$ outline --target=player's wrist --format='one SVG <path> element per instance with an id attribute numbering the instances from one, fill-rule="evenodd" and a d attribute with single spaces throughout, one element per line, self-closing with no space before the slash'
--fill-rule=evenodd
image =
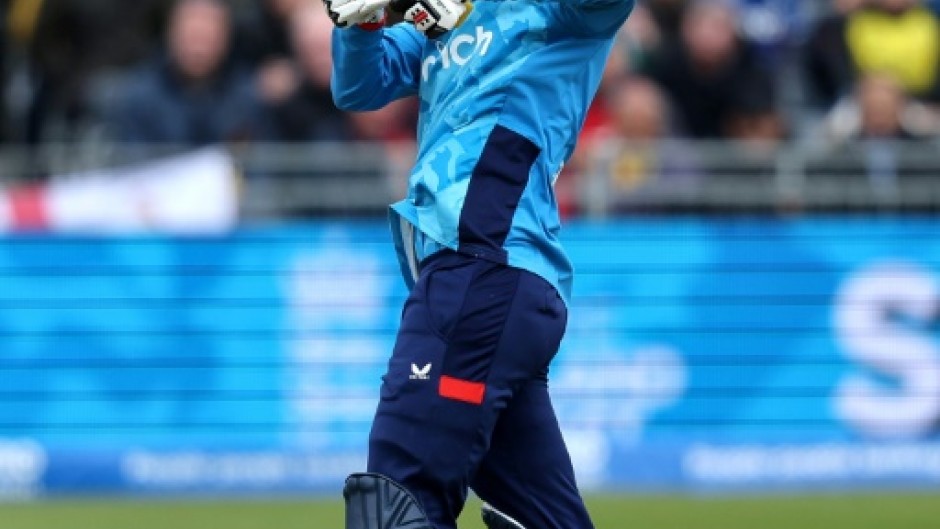
<path id="1" fill-rule="evenodd" d="M 369 18 L 357 24 L 360 29 L 367 31 L 377 31 L 381 29 L 385 26 L 387 19 L 387 14 L 384 8 L 372 13 L 372 14 Z"/>

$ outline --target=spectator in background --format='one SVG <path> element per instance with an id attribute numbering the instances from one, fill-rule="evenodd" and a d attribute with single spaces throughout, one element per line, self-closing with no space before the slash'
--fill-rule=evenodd
<path id="1" fill-rule="evenodd" d="M 749 145 L 753 149 L 774 149 L 779 141 L 784 140 L 786 125 L 778 109 L 775 85 L 769 76 L 759 74 L 736 87 L 732 93 L 732 98 L 724 125 L 724 137 Z"/>
<path id="2" fill-rule="evenodd" d="M 330 50 L 333 24 L 322 6 L 310 4 L 297 9 L 291 18 L 290 30 L 297 77 L 267 78 L 276 84 L 262 83 L 262 92 L 270 122 L 269 140 L 290 142 L 323 141 L 362 141 L 393 142 L 405 139 L 411 141 L 415 133 L 415 102 L 410 100 L 397 101 L 378 111 L 359 113 L 340 112 L 334 105 L 330 88 L 332 62 Z"/>
<path id="3" fill-rule="evenodd" d="M 333 24 L 323 8 L 317 5 L 308 5 L 295 12 L 290 23 L 290 28 L 293 52 L 296 57 L 296 76 L 275 78 L 269 76 L 261 89 L 271 121 L 270 140 L 296 142 L 301 141 L 342 141 L 354 139 L 355 133 L 347 115 L 334 106 L 330 89 L 330 79 L 332 64 L 330 49 Z"/>
<path id="4" fill-rule="evenodd" d="M 773 83 L 764 79 L 769 74 L 761 69 L 745 42 L 736 34 L 735 13 L 728 3 L 718 0 L 699 0 L 690 4 L 683 16 L 680 41 L 677 45 L 666 47 L 650 65 L 649 74 L 666 90 L 677 110 L 685 132 L 690 137 L 702 139 L 720 138 L 725 134 L 734 104 L 734 96 L 741 91 L 764 90 Z"/>
<path id="5" fill-rule="evenodd" d="M 253 0 L 250 6 L 242 16 L 237 29 L 233 52 L 234 59 L 254 72 L 256 86 L 259 94 L 266 104 L 272 107 L 280 106 L 303 82 L 303 74 L 295 64 L 299 46 L 295 20 L 297 12 L 314 5 L 307 0 Z M 276 136 L 272 139 L 287 141 L 294 139 L 291 135 L 283 138 Z M 320 43 L 321 50 L 329 50 Z"/>
<path id="6" fill-rule="evenodd" d="M 918 0 L 835 0 L 836 15 L 822 21 L 809 39 L 806 50 L 807 79 L 813 93 L 824 106 L 830 106 L 842 96 L 851 92 L 858 77 L 874 73 L 891 73 L 910 95 L 933 102 L 940 102 L 940 25 L 935 14 Z"/>
<path id="7" fill-rule="evenodd" d="M 665 94 L 654 82 L 644 77 L 632 76 L 613 83 L 605 93 L 613 117 L 607 135 L 593 138 L 584 163 L 589 179 L 583 189 L 585 202 L 590 210 L 607 204 L 615 210 L 641 208 L 652 192 L 668 191 L 681 193 L 693 191 L 698 182 L 696 166 L 690 152 L 671 136 L 671 112 Z"/>
<path id="8" fill-rule="evenodd" d="M 682 23 L 683 16 L 689 0 L 647 0 L 643 5 L 648 9 L 665 41 L 674 43 L 678 42 Z"/>
<path id="9" fill-rule="evenodd" d="M 252 0 L 250 6 L 239 18 L 236 33 L 237 37 L 233 47 L 233 54 L 237 60 L 254 68 L 261 67 L 271 61 L 292 57 L 294 53 L 294 46 L 290 28 L 295 12 L 302 7 L 311 3 L 309 0 Z"/>
<path id="10" fill-rule="evenodd" d="M 856 85 L 853 94 L 843 99 L 828 116 L 825 125 L 826 137 L 829 143 L 839 145 L 862 140 L 885 140 L 889 141 L 919 139 L 936 132 L 936 123 L 925 109 L 924 105 L 908 96 L 901 82 L 892 75 L 884 73 L 876 73 L 863 76 Z"/>
<path id="11" fill-rule="evenodd" d="M 95 119 L 93 77 L 110 69 L 123 68 L 145 56 L 154 42 L 156 27 L 163 12 L 164 0 L 12 0 L 10 6 L 11 26 L 18 41 L 28 49 L 32 98 L 29 102 L 22 139 L 32 144 L 50 140 L 64 141 L 81 139 L 82 129 Z"/>
<path id="12" fill-rule="evenodd" d="M 918 134 L 903 119 L 905 110 L 909 102 L 901 85 L 892 76 L 883 74 L 879 75 L 874 74 L 862 78 L 858 84 L 856 91 L 856 103 L 859 120 L 857 129 L 852 131 L 851 135 L 858 139 L 902 140 L 917 138 Z"/>
<path id="13" fill-rule="evenodd" d="M 832 13 L 819 21 L 809 36 L 803 50 L 805 75 L 810 103 L 829 109 L 853 85 L 854 71 L 845 40 L 846 28 L 850 15 L 862 6 L 865 0 L 831 0 Z"/>
<path id="14" fill-rule="evenodd" d="M 935 14 L 923 6 L 921 0 L 873 0 L 870 5 L 851 14 L 848 19 L 845 37 L 848 44 L 849 53 L 856 68 L 862 74 L 881 72 L 892 74 L 909 94 L 933 100 L 940 100 L 940 25 Z"/>
<path id="15" fill-rule="evenodd" d="M 622 46 L 627 54 L 621 58 L 622 53 L 617 48 L 610 60 L 616 60 L 625 61 L 624 65 L 626 70 L 635 71 L 640 71 L 648 65 L 650 58 L 655 56 L 663 46 L 664 41 L 674 42 L 671 38 L 667 39 L 659 24 L 646 4 L 638 3 L 628 20 L 618 33 L 616 46 Z"/>
<path id="16" fill-rule="evenodd" d="M 709 174 L 716 175 L 750 177 L 772 177 L 778 173 L 778 148 L 786 133 L 786 125 L 779 111 L 776 95 L 776 88 L 767 75 L 760 75 L 743 83 L 730 93 L 732 98 L 724 124 L 724 134 L 731 142 L 724 150 L 709 154 L 707 168 Z"/>
<path id="17" fill-rule="evenodd" d="M 828 162 L 824 163 L 822 171 L 828 174 L 867 174 L 877 190 L 893 190 L 898 177 L 918 175 L 925 176 L 935 176 L 933 164 L 912 163 L 905 158 L 904 143 L 925 138 L 937 132 L 937 123 L 925 109 L 924 104 L 911 98 L 905 90 L 903 84 L 890 74 L 878 73 L 863 76 L 857 84 L 853 93 L 834 108 L 825 122 L 825 136 L 831 151 Z"/>
<path id="18" fill-rule="evenodd" d="M 180 0 L 172 9 L 167 34 L 167 51 L 165 56 L 155 59 L 133 74 L 110 114 L 113 135 L 117 141 L 147 144 L 170 144 L 190 147 L 259 138 L 263 125 L 259 103 L 249 76 L 227 60 L 230 36 L 230 10 L 225 0 Z"/>
<path id="19" fill-rule="evenodd" d="M 772 62 L 774 66 L 778 66 L 781 60 L 785 59 L 786 48 L 794 39 L 804 22 L 801 11 L 801 4 L 806 0 L 735 0 L 737 7 L 740 32 L 756 50 L 762 61 Z"/>
<path id="20" fill-rule="evenodd" d="M 637 76 L 626 78 L 614 84 L 610 90 L 611 106 L 613 113 L 613 129 L 610 137 L 623 141 L 639 144 L 647 144 L 666 138 L 669 128 L 668 106 L 662 90 L 647 78 Z"/>

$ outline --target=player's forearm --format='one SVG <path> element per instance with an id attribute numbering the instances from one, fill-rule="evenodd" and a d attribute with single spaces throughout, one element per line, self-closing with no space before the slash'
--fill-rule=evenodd
<path id="1" fill-rule="evenodd" d="M 571 33 L 581 36 L 594 38 L 611 36 L 618 31 L 635 6 L 635 0 L 548 0 L 559 4 L 558 19 Z"/>
<path id="2" fill-rule="evenodd" d="M 549 0 L 551 1 L 569 5 L 576 7 L 580 7 L 592 9 L 595 8 L 609 8 L 617 6 L 631 6 L 636 3 L 636 0 Z"/>
<path id="3" fill-rule="evenodd" d="M 406 63 L 407 59 L 396 42 L 385 34 L 386 30 L 368 31 L 356 27 L 347 29 L 335 29 L 333 35 L 333 73 L 331 83 L 334 102 L 339 109 L 351 111 L 374 110 L 410 93 L 413 81 Z"/>

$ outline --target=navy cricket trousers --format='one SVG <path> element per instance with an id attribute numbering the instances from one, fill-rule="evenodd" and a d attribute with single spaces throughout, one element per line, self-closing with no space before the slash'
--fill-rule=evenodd
<path id="1" fill-rule="evenodd" d="M 567 308 L 557 292 L 548 282 L 530 272 L 444 250 L 428 258 L 404 307 L 399 333 L 381 388 L 380 400 L 370 435 L 368 470 L 393 478 L 411 492 L 421 504 L 435 529 L 453 529 L 471 487 L 481 498 L 530 529 L 593 529 L 592 525 L 576 486 L 572 467 L 549 397 L 547 385 L 548 365 L 557 352 L 567 322 Z"/>

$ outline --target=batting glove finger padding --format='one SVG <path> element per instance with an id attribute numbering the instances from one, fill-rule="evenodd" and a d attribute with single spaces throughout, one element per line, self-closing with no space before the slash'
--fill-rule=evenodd
<path id="1" fill-rule="evenodd" d="M 351 25 L 370 24 L 378 23 L 384 19 L 384 8 L 389 4 L 389 0 L 325 0 L 325 4 L 330 17 L 337 26 L 343 28 Z"/>
<path id="2" fill-rule="evenodd" d="M 465 1 L 457 0 L 392 0 L 389 6 L 393 11 L 401 13 L 406 21 L 413 23 L 416 28 L 430 38 L 438 37 L 462 24 L 469 15 L 472 9 L 472 4 L 469 0 Z"/>

